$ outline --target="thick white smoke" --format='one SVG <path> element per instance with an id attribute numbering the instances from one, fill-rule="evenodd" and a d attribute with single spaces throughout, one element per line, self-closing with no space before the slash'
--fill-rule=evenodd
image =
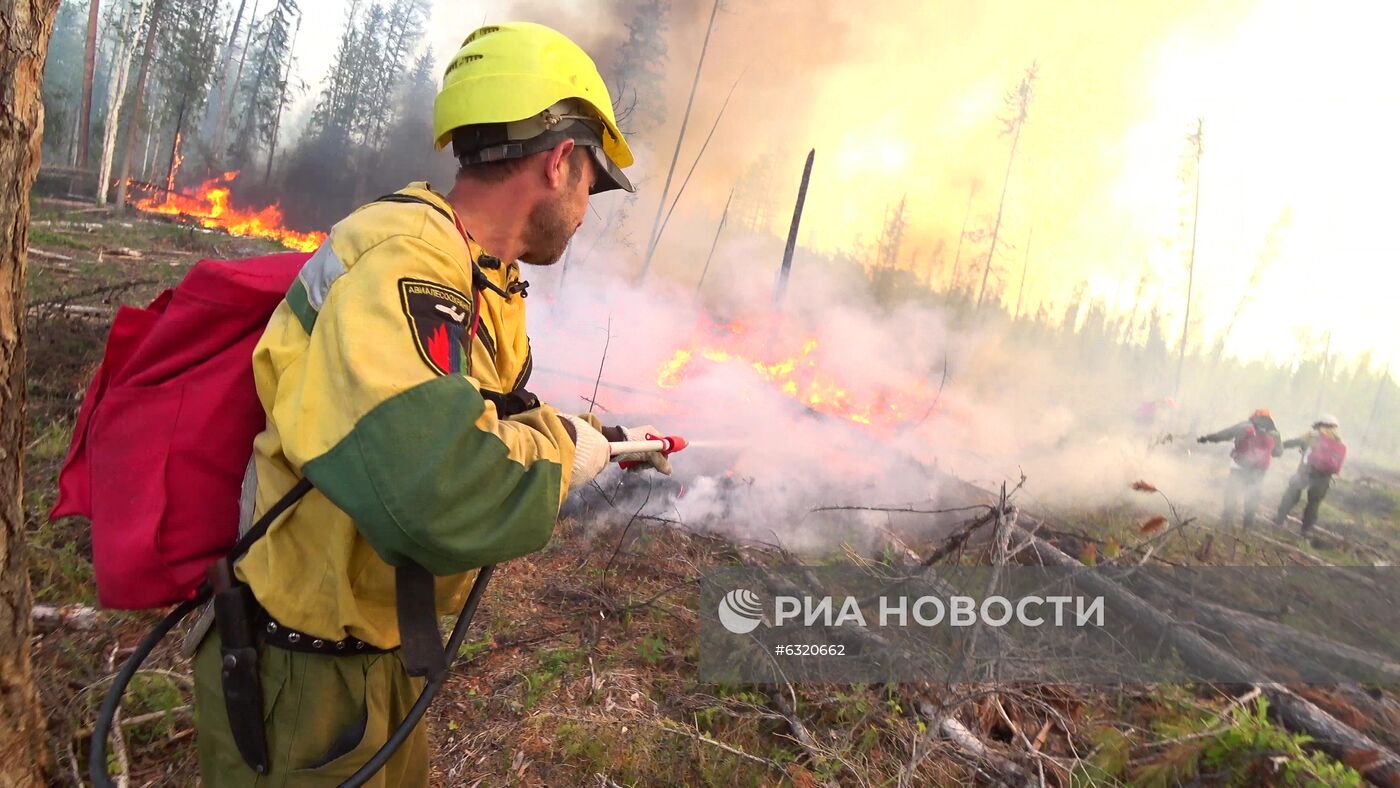
<path id="1" fill-rule="evenodd" d="M 603 362 L 597 412 L 605 423 L 651 424 L 696 443 L 674 459 L 679 484 L 653 484 L 645 513 L 735 535 L 804 549 L 862 540 L 851 521 L 884 524 L 885 516 L 826 518 L 809 514 L 817 506 L 940 502 L 939 471 L 989 487 L 1027 475 L 1027 499 L 1049 507 L 1102 507 L 1123 501 L 1133 480 L 1148 478 L 1180 502 L 1214 509 L 1227 462 L 1223 446 L 1190 456 L 1183 451 L 1185 417 L 1168 407 L 1149 420 L 1139 412 L 1144 400 L 1159 397 L 1159 384 L 1134 385 L 1131 368 L 1107 358 L 1088 358 L 1068 368 L 1065 353 L 1027 345 L 1004 323 L 960 330 L 942 309 L 917 301 L 888 306 L 875 299 L 861 271 L 799 253 L 790 288 L 781 308 L 773 303 L 774 273 L 781 251 L 778 240 L 742 236 L 722 247 L 701 299 L 693 286 L 655 278 L 640 287 L 613 270 L 634 268 L 609 262 L 627 254 L 622 248 L 599 251 L 567 273 L 561 290 L 559 271 L 526 271 L 536 281 L 530 315 L 537 369 L 530 388 L 561 408 L 586 411 Z M 845 389 L 852 412 L 873 411 L 870 425 L 805 405 L 751 364 L 773 365 L 795 357 L 801 368 Z M 680 349 L 695 354 L 673 386 L 663 387 L 657 381 Z M 1227 410 L 1199 422 L 1216 429 L 1241 418 Z M 703 358 L 702 348 L 722 349 L 737 357 L 719 361 Z M 634 494 L 619 510 L 625 519 L 642 503 Z M 610 491 L 619 480 L 611 474 L 600 481 Z"/>

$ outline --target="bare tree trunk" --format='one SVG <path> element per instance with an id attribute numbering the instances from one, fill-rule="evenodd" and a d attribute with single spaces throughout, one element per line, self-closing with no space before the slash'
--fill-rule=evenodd
<path id="1" fill-rule="evenodd" d="M 1017 123 L 1014 134 L 997 214 L 993 229 L 983 276 L 979 290 L 976 307 L 979 312 L 982 306 L 991 269 L 993 264 L 1004 212 L 1005 199 L 1009 185 L 1009 180 L 1018 146 L 1022 123 Z"/>
<path id="2" fill-rule="evenodd" d="M 39 165 L 43 127 L 42 70 L 59 0 L 17 0 L 8 6 L 0 32 L 0 176 L 5 180 L 0 189 L 0 721 L 0 786 L 42 786 L 51 764 L 46 747 L 44 718 L 40 710 L 30 659 L 31 596 L 26 559 L 24 515 L 22 504 L 25 391 L 24 298 L 29 216 L 29 193 Z"/>
<path id="3" fill-rule="evenodd" d="M 254 5 L 251 12 L 244 46 L 239 56 L 238 64 L 233 82 L 228 89 L 228 97 L 223 108 L 223 113 L 218 131 L 218 145 L 223 146 L 225 129 L 229 121 L 228 117 L 235 105 L 237 93 L 241 83 L 241 79 L 256 24 L 256 15 L 259 5 L 258 0 L 254 0 Z M 218 159 L 222 162 L 227 150 L 217 150 Z M 260 84 L 254 88 L 255 95 L 260 88 Z M 259 81 L 262 74 L 260 68 Z"/>
<path id="4" fill-rule="evenodd" d="M 1199 211 L 1201 173 L 1200 168 L 1203 149 L 1203 119 L 1198 119 L 1198 126 L 1196 132 L 1190 139 L 1194 146 L 1195 172 L 1195 195 L 1193 209 L 1192 236 L 1188 267 L 1188 284 L 1175 388 L 1175 396 L 1179 398 L 1184 367 L 1184 359 L 1190 327 L 1190 318 L 1194 281 L 1194 266 L 1195 262 Z"/>
<path id="5" fill-rule="evenodd" d="M 126 209 L 128 185 L 131 168 L 131 160 L 135 153 L 138 126 L 142 115 L 144 95 L 150 66 L 156 43 L 156 37 L 165 0 L 152 0 L 151 21 L 148 28 L 132 104 L 131 119 L 127 127 L 127 133 L 117 186 L 116 205 L 118 212 Z"/>
<path id="6" fill-rule="evenodd" d="M 90 0 L 89 17 L 84 59 L 84 82 L 81 111 L 78 120 L 78 146 L 77 167 L 82 168 L 87 166 L 88 160 L 93 88 L 96 62 L 97 38 L 99 23 L 100 0 Z"/>
<path id="7" fill-rule="evenodd" d="M 294 60 L 295 48 L 303 16 L 299 14 L 293 36 L 288 51 L 287 69 L 282 82 L 281 96 L 279 100 L 278 111 L 274 124 L 269 150 L 264 182 L 269 183 L 272 175 L 282 115 L 285 109 L 288 87 L 290 83 L 292 67 Z"/>
<path id="8" fill-rule="evenodd" d="M 132 0 L 128 0 L 120 28 L 118 50 L 113 60 L 114 73 L 110 76 L 107 114 L 104 129 L 103 147 L 97 187 L 96 204 L 105 207 L 110 187 L 109 183 L 120 122 L 121 108 L 126 91 L 131 58 L 134 53 L 134 39 L 144 23 L 149 3 L 143 2 L 137 16 L 135 25 L 128 29 Z"/>
<path id="9" fill-rule="evenodd" d="M 229 70 L 232 60 L 232 49 L 237 38 L 246 5 L 246 0 L 240 0 L 238 9 L 229 38 L 226 44 L 222 67 L 219 73 L 221 85 L 218 104 L 216 108 L 213 156 L 215 161 L 222 161 L 224 143 L 224 127 L 227 116 L 230 93 Z"/>
<path id="10" fill-rule="evenodd" d="M 1033 230 L 1028 233 L 1027 245 L 1023 262 L 1023 270 L 1021 276 L 1013 321 L 1019 319 L 1021 313 L 1022 303 L 1028 268 L 1031 246 L 1033 238 Z"/>
<path id="11" fill-rule="evenodd" d="M 696 289 L 697 295 L 701 292 L 707 274 L 714 256 L 719 240 L 727 222 L 731 204 L 735 189 L 731 187 L 731 191 L 727 200 L 710 249 L 700 277 L 697 283 Z"/>
<path id="12" fill-rule="evenodd" d="M 965 238 L 973 200 L 978 186 L 974 183 L 969 190 L 969 196 L 956 250 L 954 264 L 950 275 L 949 288 L 950 293 L 958 289 L 958 278 L 963 242 Z"/>
<path id="13" fill-rule="evenodd" d="M 715 0 L 708 23 L 685 112 L 682 119 L 674 153 L 659 200 L 657 212 L 650 232 L 642 268 L 639 277 L 639 281 L 644 281 L 650 268 L 669 191 L 681 150 L 690 114 L 700 78 L 716 16 L 720 7 L 720 0 Z"/>

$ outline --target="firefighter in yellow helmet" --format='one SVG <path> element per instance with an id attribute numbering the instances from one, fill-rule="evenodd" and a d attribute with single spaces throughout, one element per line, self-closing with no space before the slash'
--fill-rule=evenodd
<path id="1" fill-rule="evenodd" d="M 451 145 L 461 165 L 454 187 L 445 196 L 418 182 L 357 210 L 337 224 L 303 269 L 254 351 L 254 374 L 268 424 L 256 442 L 244 504 L 244 525 L 268 511 L 300 481 L 313 486 L 237 563 L 235 582 L 247 585 L 249 601 L 238 617 L 250 621 L 257 658 L 251 679 L 235 667 L 249 664 L 224 635 L 234 617 L 217 610 L 218 623 L 195 644 L 196 708 L 201 773 L 206 785 L 339 785 L 383 745 L 416 700 L 424 675 L 440 675 L 442 655 L 435 617 L 457 612 L 478 569 L 535 551 L 548 543 L 561 501 L 606 467 L 610 442 L 638 438 L 655 428 L 605 428 L 594 418 L 566 414 L 530 396 L 531 350 L 525 329 L 525 286 L 516 261 L 546 266 L 558 260 L 585 214 L 590 193 L 633 188 L 623 172 L 633 157 L 616 123 L 608 90 L 589 56 L 565 36 L 540 24 L 510 23 L 477 29 L 449 63 L 434 112 L 437 147 Z M 371 782 L 376 785 L 427 785 L 429 740 L 421 724 Z M 667 458 L 652 454 L 627 457 L 669 474 Z"/>

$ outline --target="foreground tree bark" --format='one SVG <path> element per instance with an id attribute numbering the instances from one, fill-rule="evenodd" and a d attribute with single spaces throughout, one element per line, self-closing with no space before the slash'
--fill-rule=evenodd
<path id="1" fill-rule="evenodd" d="M 29 219 L 29 192 L 36 176 L 40 156 L 43 110 L 41 101 L 42 69 L 59 0 L 12 0 L 0 15 L 0 123 L 0 722 L 0 786 L 43 786 L 49 763 L 45 742 L 45 730 L 30 664 L 30 620 L 31 600 L 26 562 L 22 486 L 22 452 L 24 444 L 24 295 Z"/>

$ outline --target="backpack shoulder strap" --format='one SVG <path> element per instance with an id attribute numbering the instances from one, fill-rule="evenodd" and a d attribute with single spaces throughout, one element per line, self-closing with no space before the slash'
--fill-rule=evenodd
<path id="1" fill-rule="evenodd" d="M 474 287 L 491 291 L 503 298 L 509 300 L 513 294 L 495 285 L 481 270 L 481 266 L 496 268 L 502 263 L 495 258 L 483 255 L 480 261 L 472 259 L 472 278 Z M 381 203 L 420 204 L 431 208 L 457 227 L 457 220 L 451 213 L 434 202 L 410 194 L 394 193 L 377 198 L 373 203 Z M 523 286 L 517 285 L 514 291 L 524 293 L 528 283 Z"/>
<path id="2" fill-rule="evenodd" d="M 382 203 L 421 204 L 429 207 L 436 211 L 450 222 L 455 222 L 452 215 L 434 202 L 413 195 L 398 193 L 394 193 L 382 196 L 373 201 L 373 203 Z"/>
<path id="3" fill-rule="evenodd" d="M 308 478 L 303 477 L 258 520 L 246 533 L 242 535 L 229 552 L 228 558 L 231 563 L 242 557 L 252 545 L 256 541 L 266 534 L 270 527 L 287 509 L 306 495 L 314 487 Z"/>

